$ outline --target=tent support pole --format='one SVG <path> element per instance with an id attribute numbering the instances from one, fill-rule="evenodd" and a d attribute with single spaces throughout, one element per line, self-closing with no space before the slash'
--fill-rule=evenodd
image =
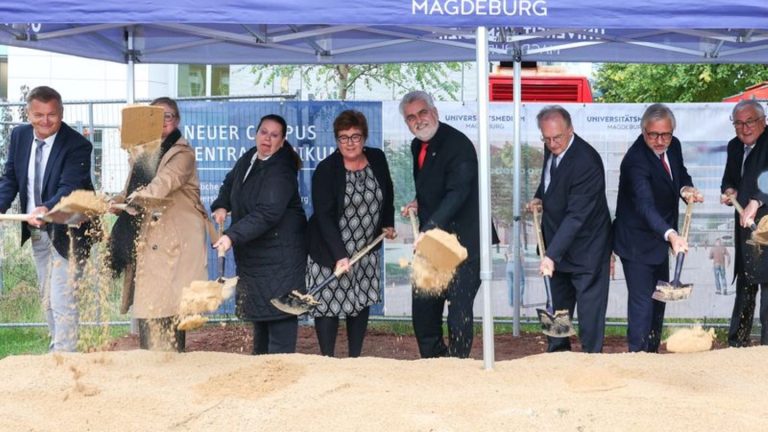
<path id="1" fill-rule="evenodd" d="M 513 336 L 520 336 L 520 311 L 522 302 L 521 293 L 521 282 L 523 278 L 523 273 L 521 239 L 521 225 L 522 221 L 520 213 L 521 183 L 520 172 L 521 156 L 521 60 L 518 54 L 514 60 L 514 79 L 513 83 L 514 115 L 515 120 L 513 142 L 514 147 L 513 164 L 513 229 L 512 256 L 514 268 L 513 283 L 514 298 L 513 311 Z"/>
<path id="2" fill-rule="evenodd" d="M 489 123 L 488 31 L 486 27 L 478 27 L 476 31 L 476 57 L 478 80 L 478 130 L 479 164 L 478 168 L 480 233 L 480 268 L 481 290 L 483 294 L 483 357 L 485 370 L 492 370 L 494 363 L 494 329 L 491 294 L 491 284 L 492 278 L 491 257 L 490 170 L 490 147 L 488 139 Z"/>
<path id="3" fill-rule="evenodd" d="M 135 83 L 134 47 L 134 33 L 133 29 L 127 29 L 127 72 L 126 76 L 127 94 L 127 103 L 131 104 L 135 103 Z"/>

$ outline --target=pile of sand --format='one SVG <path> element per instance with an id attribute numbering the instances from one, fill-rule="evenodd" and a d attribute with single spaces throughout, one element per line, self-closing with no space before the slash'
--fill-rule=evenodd
<path id="1" fill-rule="evenodd" d="M 481 361 L 448 359 L 401 361 L 375 358 L 337 359 L 304 355 L 258 356 L 204 352 L 183 354 L 140 351 L 9 357 L 0 361 L 0 395 L 0 430 L 52 430 L 61 431 L 106 430 L 133 431 L 162 430 L 207 431 L 229 430 L 416 431 L 484 431 L 535 430 L 539 431 L 760 430 L 768 429 L 768 420 L 764 414 L 768 375 L 761 371 L 768 347 L 740 348 L 682 355 L 618 354 L 589 355 L 574 353 L 545 354 L 497 363 L 493 371 L 483 371 Z"/>
<path id="2" fill-rule="evenodd" d="M 414 254 L 412 265 L 412 280 L 416 288 L 425 293 L 440 293 L 445 289 L 452 279 L 457 268 L 468 256 L 467 250 L 462 246 L 455 235 L 439 229 L 426 231 L 417 245 Z"/>
<path id="3" fill-rule="evenodd" d="M 715 337 L 715 332 L 713 327 L 706 331 L 698 324 L 690 328 L 683 328 L 675 330 L 666 341 L 666 349 L 671 352 L 683 353 L 707 351 L 712 348 Z"/>

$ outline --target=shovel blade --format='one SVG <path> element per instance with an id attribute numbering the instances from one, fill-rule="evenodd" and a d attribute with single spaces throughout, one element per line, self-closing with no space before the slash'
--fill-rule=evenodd
<path id="1" fill-rule="evenodd" d="M 676 286 L 667 282 L 660 281 L 657 286 L 652 296 L 653 299 L 661 302 L 673 302 L 685 300 L 689 298 L 692 292 L 693 284 L 680 284 Z"/>
<path id="2" fill-rule="evenodd" d="M 55 209 L 43 215 L 43 220 L 50 223 L 61 224 L 72 226 L 78 226 L 91 218 L 84 213 L 76 212 L 70 212 L 62 210 L 55 210 Z"/>
<path id="3" fill-rule="evenodd" d="M 574 329 L 567 310 L 561 310 L 551 313 L 545 309 L 537 309 L 537 311 L 543 334 L 552 337 L 568 337 L 576 334 L 575 328 Z"/>
<path id="4" fill-rule="evenodd" d="M 295 315 L 300 315 L 308 312 L 315 308 L 319 303 L 312 296 L 292 291 L 292 292 L 278 298 L 271 299 L 271 304 L 275 307 L 283 312 Z"/>

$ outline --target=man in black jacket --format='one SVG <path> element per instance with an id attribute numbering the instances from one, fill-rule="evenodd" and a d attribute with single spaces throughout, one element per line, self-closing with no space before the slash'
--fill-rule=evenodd
<path id="1" fill-rule="evenodd" d="M 721 185 L 722 196 L 721 203 L 731 205 L 729 195 L 735 195 L 737 200 L 744 208 L 744 214 L 741 218 L 736 213 L 735 234 L 734 274 L 737 280 L 735 303 L 729 328 L 728 341 L 730 346 L 739 347 L 748 346 L 754 313 L 758 284 L 761 288 L 760 320 L 761 324 L 761 345 L 768 345 L 768 272 L 768 253 L 745 242 L 750 239 L 751 233 L 748 227 L 752 221 L 757 220 L 768 214 L 768 208 L 765 204 L 768 200 L 767 191 L 762 191 L 758 188 L 757 177 L 768 168 L 768 135 L 764 110 L 758 101 L 750 100 L 742 100 L 734 107 L 731 119 L 737 136 L 728 143 L 726 164 Z"/>
<path id="2" fill-rule="evenodd" d="M 416 193 L 416 198 L 405 207 L 402 215 L 407 216 L 410 208 L 417 209 L 421 233 L 435 227 L 456 235 L 468 252 L 468 258 L 457 270 L 453 279 L 442 295 L 420 294 L 418 290 L 413 290 L 412 305 L 413 324 L 421 356 L 425 358 L 448 356 L 468 358 L 472 345 L 473 335 L 473 302 L 480 285 L 479 272 L 479 214 L 477 158 L 473 144 L 464 134 L 450 126 L 438 121 L 438 114 L 432 98 L 427 92 L 415 91 L 404 96 L 400 104 L 400 111 L 411 132 L 416 136 L 411 145 L 414 163 L 413 170 Z M 443 341 L 442 314 L 446 300 L 448 304 L 448 345 Z"/>
<path id="3" fill-rule="evenodd" d="M 543 108 L 536 117 L 545 147 L 544 162 L 540 184 L 534 198 L 528 205 L 529 209 L 543 206 L 542 229 L 547 251 L 541 260 L 540 272 L 551 276 L 552 303 L 555 310 L 567 309 L 572 317 L 578 304 L 579 334 L 584 352 L 602 352 L 609 280 L 610 232 L 610 218 L 605 195 L 605 181 L 603 164 L 599 154 L 586 142 L 574 133 L 569 113 L 562 107 L 556 105 Z M 569 338 L 548 338 L 548 352 L 571 350 Z"/>

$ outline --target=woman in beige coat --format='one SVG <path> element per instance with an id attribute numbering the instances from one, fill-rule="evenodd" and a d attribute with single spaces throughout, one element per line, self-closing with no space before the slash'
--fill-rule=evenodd
<path id="1" fill-rule="evenodd" d="M 193 148 L 181 136 L 179 129 L 180 118 L 177 103 L 169 98 L 158 98 L 150 104 L 164 108 L 164 125 L 160 149 L 155 153 L 132 160 L 131 170 L 125 190 L 115 201 L 143 201 L 147 198 L 162 198 L 170 200 L 170 204 L 163 208 L 161 214 L 146 212 L 130 215 L 127 211 L 120 214 L 112 232 L 111 245 L 112 268 L 115 274 L 124 273 L 122 313 L 126 313 L 129 307 L 133 305 L 133 316 L 139 320 L 140 347 L 144 349 L 175 350 L 183 352 L 185 343 L 185 333 L 177 329 L 182 290 L 193 281 L 207 279 L 207 249 L 205 233 L 207 214 L 200 200 L 200 189 Z"/>

